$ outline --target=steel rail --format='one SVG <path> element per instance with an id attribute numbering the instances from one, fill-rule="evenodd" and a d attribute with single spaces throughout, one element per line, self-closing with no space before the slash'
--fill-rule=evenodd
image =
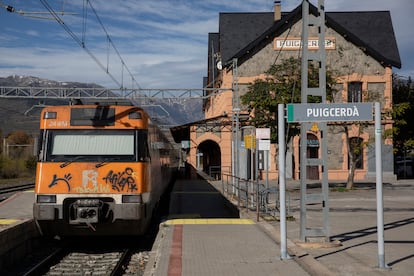
<path id="1" fill-rule="evenodd" d="M 0 194 L 5 194 L 15 192 L 22 191 L 34 188 L 34 183 L 30 183 L 28 184 L 21 184 L 12 186 L 4 187 L 0 187 Z"/>

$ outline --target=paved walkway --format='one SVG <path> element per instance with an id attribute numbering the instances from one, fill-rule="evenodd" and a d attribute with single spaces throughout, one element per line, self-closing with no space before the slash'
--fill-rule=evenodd
<path id="1" fill-rule="evenodd" d="M 5 227 L 18 223 L 22 221 L 32 219 L 33 217 L 33 209 L 34 195 L 33 191 L 27 191 L 25 192 L 20 192 L 1 202 L 0 203 L 0 230 Z"/>
<path id="2" fill-rule="evenodd" d="M 355 189 L 347 192 L 338 192 L 333 188 L 329 194 L 329 202 L 330 210 L 329 223 L 332 241 L 340 244 L 340 246 L 323 247 L 319 244 L 304 244 L 299 241 L 300 221 L 300 196 L 297 182 L 288 183 L 291 206 L 291 215 L 296 220 L 287 222 L 288 248 L 289 254 L 293 255 L 300 261 L 302 253 L 312 258 L 331 272 L 332 275 L 413 275 L 414 263 L 414 180 L 404 180 L 384 184 L 383 192 L 384 206 L 384 234 L 385 262 L 390 269 L 378 269 L 379 262 L 378 251 L 376 196 L 375 183 L 356 183 Z M 279 223 L 274 220 L 266 221 L 262 219 L 258 223 L 262 228 L 271 233 L 276 240 L 280 241 Z M 320 213 L 315 211 L 308 211 L 308 221 L 320 221 Z M 240 216 L 255 219 L 255 214 L 251 212 L 242 212 Z M 217 188 L 221 190 L 221 182 L 212 182 Z"/>
<path id="3" fill-rule="evenodd" d="M 221 195 L 221 182 L 209 182 L 201 180 L 183 180 L 176 183 L 171 200 L 170 217 L 161 227 L 147 268 L 146 275 L 294 275 L 392 275 L 413 275 L 414 265 L 414 181 L 407 180 L 384 184 L 384 216 L 385 262 L 391 269 L 378 269 L 378 256 L 375 183 L 359 183 L 354 190 L 346 192 L 331 191 L 329 195 L 330 216 L 329 220 L 331 239 L 340 243 L 338 247 L 325 247 L 308 244 L 301 245 L 299 240 L 299 194 L 297 183 L 288 183 L 289 194 L 291 199 L 290 214 L 295 220 L 287 222 L 288 250 L 291 260 L 280 260 L 279 234 L 279 221 L 261 219 L 257 222 L 255 212 L 245 212 L 243 207 L 240 212 L 234 206 L 238 202 L 232 202 Z M 0 204 L 0 223 L 13 220 L 24 221 L 32 218 L 33 192 L 24 192 L 16 195 Z M 308 215 L 308 219 L 317 221 L 319 213 L 311 211 Z"/>
<path id="4" fill-rule="evenodd" d="M 278 244 L 251 219 L 240 219 L 238 211 L 223 195 L 205 180 L 185 180 L 176 182 L 172 193 L 170 207 L 170 219 L 161 225 L 159 234 L 153 248 L 153 255 L 147 267 L 145 275 L 180 275 L 184 276 L 201 275 L 235 275 L 239 276 L 264 275 L 310 275 L 294 260 L 281 261 Z"/>

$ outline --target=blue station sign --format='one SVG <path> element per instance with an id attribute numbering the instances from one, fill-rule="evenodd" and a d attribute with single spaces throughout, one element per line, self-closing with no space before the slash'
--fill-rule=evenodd
<path id="1" fill-rule="evenodd" d="M 373 103 L 354 103 L 332 104 L 307 103 L 305 104 L 287 104 L 287 122 L 316 122 L 339 121 L 373 121 Z"/>

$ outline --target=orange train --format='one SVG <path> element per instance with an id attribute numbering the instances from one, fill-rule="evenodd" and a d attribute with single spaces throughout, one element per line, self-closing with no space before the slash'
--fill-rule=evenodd
<path id="1" fill-rule="evenodd" d="M 34 218 L 42 234 L 66 236 L 77 235 L 141 235 L 145 232 L 162 195 L 171 181 L 179 161 L 178 150 L 156 126 L 143 109 L 133 106 L 102 105 L 47 106 L 41 113 L 40 125 L 39 156 L 37 165 L 35 189 Z"/>

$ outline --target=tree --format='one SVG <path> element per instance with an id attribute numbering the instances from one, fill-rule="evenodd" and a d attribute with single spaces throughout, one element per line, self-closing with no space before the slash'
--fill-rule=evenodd
<path id="1" fill-rule="evenodd" d="M 348 176 L 347 178 L 346 189 L 352 189 L 354 184 L 355 173 L 356 169 L 362 166 L 362 162 L 363 152 L 364 148 L 366 147 L 368 143 L 363 141 L 363 140 L 360 136 L 364 131 L 368 124 L 357 123 L 352 125 L 357 129 L 357 133 L 354 137 L 350 137 L 349 132 L 349 128 L 346 124 L 342 126 L 343 130 L 342 131 L 345 135 L 345 139 L 347 148 L 348 156 Z"/>
<path id="2" fill-rule="evenodd" d="M 391 115 L 394 121 L 394 128 L 392 132 L 394 148 L 394 151 L 397 156 L 404 156 L 408 152 L 414 150 L 414 120 L 412 120 L 414 113 L 414 87 L 410 76 L 407 80 L 395 75 L 393 77 L 393 110 Z"/>
<path id="3" fill-rule="evenodd" d="M 15 158 L 20 158 L 24 154 L 26 149 L 28 148 L 27 146 L 32 144 L 32 140 L 30 136 L 25 132 L 22 130 L 17 130 L 12 132 L 8 135 L 6 139 L 8 146 L 11 146 L 13 150 L 9 152 L 10 157 Z"/>
<path id="4" fill-rule="evenodd" d="M 247 106 L 251 113 L 250 123 L 257 127 L 270 127 L 271 131 L 271 139 L 273 143 L 277 141 L 276 123 L 277 121 L 277 113 L 276 109 L 278 104 L 297 103 L 301 101 L 301 60 L 292 58 L 283 61 L 279 64 L 274 64 L 265 73 L 267 78 L 261 79 L 257 79 L 250 85 L 247 93 L 241 96 L 242 103 Z M 345 124 L 337 125 L 338 133 L 343 133 L 348 151 L 348 158 L 349 162 L 347 184 L 347 189 L 352 189 L 354 182 L 355 170 L 363 164 L 362 160 L 364 148 L 368 145 L 368 141 L 364 141 L 361 136 L 365 131 L 368 126 L 368 123 L 359 123 Z M 327 68 L 326 73 L 326 84 L 327 100 L 333 102 L 340 96 L 336 88 L 336 75 L 340 74 Z M 318 68 L 313 63 L 309 63 L 308 72 L 309 72 L 308 83 L 309 87 L 318 87 Z M 288 141 L 300 132 L 296 124 L 290 124 L 287 128 L 286 133 L 288 133 Z M 375 100 L 376 101 L 381 99 L 367 99 L 373 96 L 367 91 L 362 91 L 365 101 Z M 317 97 L 309 97 L 307 102 L 320 102 L 321 99 Z M 351 75 L 352 66 L 343 70 L 349 70 L 348 75 Z M 386 118 L 391 119 L 389 115 L 385 114 Z M 352 128 L 353 135 L 349 136 Z"/>
<path id="5" fill-rule="evenodd" d="M 0 178 L 13 178 L 20 177 L 33 176 L 35 171 L 36 158 L 32 154 L 32 146 L 33 142 L 31 137 L 24 131 L 19 130 L 10 133 L 6 138 L 7 145 L 6 150 L 0 157 Z"/>
<path id="6" fill-rule="evenodd" d="M 249 122 L 256 127 L 269 127 L 271 130 L 271 140 L 274 144 L 277 140 L 277 108 L 278 104 L 297 103 L 301 101 L 301 59 L 290 58 L 284 60 L 279 64 L 273 64 L 265 73 L 267 78 L 261 79 L 256 79 L 249 87 L 247 93 L 241 96 L 241 101 L 243 105 L 247 106 L 252 115 Z M 318 83 L 318 68 L 314 63 L 309 63 L 309 87 L 316 87 Z M 335 91 L 334 87 L 335 83 L 332 72 L 327 69 L 327 99 L 331 100 Z M 288 136 L 288 140 L 300 132 L 296 124 L 290 124 L 287 129 Z M 320 102 L 321 98 L 310 96 L 307 102 Z"/>

